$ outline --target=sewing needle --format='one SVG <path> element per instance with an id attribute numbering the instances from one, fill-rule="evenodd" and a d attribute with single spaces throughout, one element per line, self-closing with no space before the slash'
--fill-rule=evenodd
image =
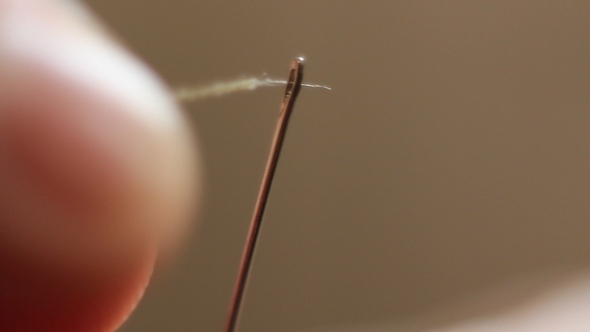
<path id="1" fill-rule="evenodd" d="M 249 231 L 243 252 L 241 262 L 235 284 L 234 292 L 232 298 L 224 332 L 231 332 L 235 331 L 246 285 L 247 279 L 253 256 L 262 220 L 282 146 L 291 114 L 302 83 L 303 67 L 303 58 L 297 58 L 292 61 L 284 95 L 280 110 L 279 118 L 272 143 L 270 152 L 262 180 Z"/>

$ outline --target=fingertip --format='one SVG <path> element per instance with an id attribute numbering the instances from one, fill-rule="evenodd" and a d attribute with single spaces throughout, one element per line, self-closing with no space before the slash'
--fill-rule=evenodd
<path id="1" fill-rule="evenodd" d="M 12 272 L 0 277 L 0 285 L 14 285 L 22 291 L 30 287 L 38 290 L 26 305 L 42 313 L 53 299 L 67 314 L 80 315 L 76 307 L 82 299 L 102 308 L 127 308 L 113 311 L 111 319 L 122 319 L 122 312 L 131 310 L 149 279 L 156 256 L 167 256 L 178 244 L 189 228 L 199 196 L 199 163 L 194 138 L 179 108 L 157 77 L 144 65 L 100 32 L 71 17 L 73 11 L 59 9 L 62 3 L 30 0 L 0 1 L 11 9 L 0 13 L 0 181 L 0 263 L 17 262 Z M 35 284 L 46 279 L 57 289 L 65 289 L 75 280 L 81 287 L 67 292 L 68 303 L 60 302 L 54 291 L 44 294 L 47 283 Z M 120 291 L 95 293 L 97 289 L 107 289 L 109 284 Z M 0 307 L 8 305 L 0 300 Z"/>

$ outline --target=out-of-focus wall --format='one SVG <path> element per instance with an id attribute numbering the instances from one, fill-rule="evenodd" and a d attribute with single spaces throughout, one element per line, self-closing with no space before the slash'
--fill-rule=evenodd
<path id="1" fill-rule="evenodd" d="M 209 82 L 265 73 L 281 79 L 286 76 L 290 59 L 301 54 L 307 56 L 306 81 L 333 86 L 333 91 L 304 89 L 297 104 L 270 200 L 243 313 L 242 331 L 289 331 L 369 325 L 401 321 L 474 291 L 527 274 L 586 267 L 590 261 L 590 31 L 590 1 L 472 1 L 450 0 L 428 1 L 224 1 L 88 0 L 89 4 L 120 37 L 173 86 Z M 177 265 L 165 275 L 158 277 L 138 309 L 121 331 L 221 331 L 241 251 L 281 99 L 282 88 L 272 88 L 194 103 L 185 107 L 198 134 L 206 172 L 204 201 L 199 227 Z"/>

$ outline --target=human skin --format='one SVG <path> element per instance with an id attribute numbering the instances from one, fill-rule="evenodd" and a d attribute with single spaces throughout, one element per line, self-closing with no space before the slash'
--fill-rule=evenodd
<path id="1" fill-rule="evenodd" d="M 198 165 L 194 140 L 181 111 L 158 78 L 139 60 L 114 41 L 83 7 L 73 2 L 54 0 L 0 0 L 0 331 L 113 331 L 124 321 L 141 297 L 155 266 L 174 254 L 186 230 L 198 198 Z"/>

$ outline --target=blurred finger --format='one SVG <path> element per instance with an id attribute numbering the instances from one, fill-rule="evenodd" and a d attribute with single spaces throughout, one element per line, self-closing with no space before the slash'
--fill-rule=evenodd
<path id="1" fill-rule="evenodd" d="M 90 307 L 101 306 L 101 312 L 107 307 L 118 308 L 118 320 L 125 316 L 137 299 L 149 277 L 156 251 L 171 251 L 185 231 L 195 199 L 195 152 L 190 133 L 178 108 L 156 77 L 140 62 L 111 40 L 84 9 L 73 3 L 62 1 L 22 0 L 0 0 L 0 183 L 0 264 L 10 266 L 12 271 L 0 277 L 0 287 L 23 290 L 30 286 L 36 294 L 22 294 L 12 291 L 0 300 L 0 306 L 5 307 L 17 298 L 24 300 L 33 312 L 54 312 L 57 307 L 65 316 L 70 309 L 74 315 L 81 308 L 74 308 L 79 292 L 86 292 Z M 60 291 L 69 288 L 71 302 L 59 304 Z M 103 291 L 110 288 L 118 290 L 116 295 Z"/>

